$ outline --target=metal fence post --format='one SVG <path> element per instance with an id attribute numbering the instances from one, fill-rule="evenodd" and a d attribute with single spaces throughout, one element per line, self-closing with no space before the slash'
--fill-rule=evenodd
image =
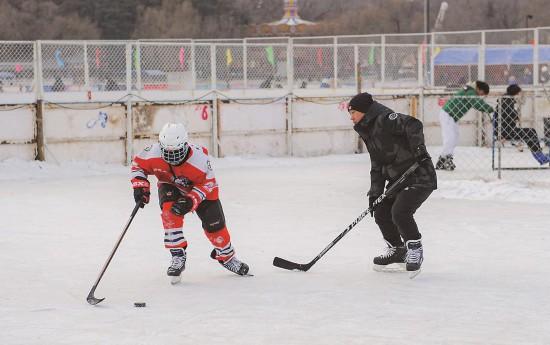
<path id="1" fill-rule="evenodd" d="M 540 81 L 539 80 L 539 30 L 540 29 L 536 28 L 533 33 L 534 35 L 534 41 L 533 62 L 533 85 L 538 86 Z"/>
<path id="2" fill-rule="evenodd" d="M 385 81 L 386 53 L 386 37 L 387 36 L 383 35 L 381 37 L 381 82 L 383 85 Z"/>
<path id="3" fill-rule="evenodd" d="M 361 72 L 359 64 L 359 51 L 358 46 L 356 43 L 354 46 L 354 75 L 356 76 L 355 80 L 356 84 L 356 88 L 359 92 L 358 93 L 362 92 L 361 91 L 361 84 L 360 86 L 361 80 L 360 81 L 361 76 Z"/>
<path id="4" fill-rule="evenodd" d="M 478 49 L 478 79 L 484 81 L 485 79 L 485 62 L 486 40 L 486 36 L 484 31 L 482 32 L 481 33 L 481 44 Z"/>
<path id="5" fill-rule="evenodd" d="M 42 58 L 42 48 L 41 41 L 36 41 L 35 47 L 35 70 L 36 100 L 42 100 L 44 95 L 43 79 Z"/>
<path id="6" fill-rule="evenodd" d="M 336 35 L 333 39 L 333 84 L 333 88 L 337 88 L 338 86 L 338 39 Z"/>
<path id="7" fill-rule="evenodd" d="M 126 164 L 129 165 L 131 164 L 133 156 L 133 140 L 134 136 L 133 129 L 133 115 L 132 98 L 132 94 L 128 98 L 126 105 Z"/>
<path id="8" fill-rule="evenodd" d="M 243 41 L 243 72 L 244 86 L 243 86 L 245 90 L 248 88 L 248 84 L 247 67 L 247 41 L 246 37 Z"/>
<path id="9" fill-rule="evenodd" d="M 136 87 L 138 91 L 138 94 L 141 94 L 142 88 L 142 82 L 141 75 L 142 77 L 141 68 L 141 42 L 137 40 L 136 47 L 136 52 L 135 50 L 136 57 L 134 63 L 135 61 L 136 77 Z"/>
<path id="10" fill-rule="evenodd" d="M 417 61 L 418 79 L 418 86 L 421 87 L 422 87 L 424 83 L 423 78 L 423 66 L 422 62 L 423 56 L 423 45 L 418 45 Z"/>
<path id="11" fill-rule="evenodd" d="M 213 90 L 217 90 L 217 78 L 216 73 L 217 75 L 216 58 L 216 45 L 212 44 L 210 47 L 211 77 L 211 89 Z"/>
<path id="12" fill-rule="evenodd" d="M 289 37 L 288 39 L 287 50 L 287 75 L 288 93 L 292 93 L 294 86 L 294 62 L 293 39 Z"/>
<path id="13" fill-rule="evenodd" d="M 433 87 L 435 86 L 435 71 L 434 60 L 435 40 L 435 32 L 431 32 L 430 43 L 430 86 Z"/>
<path id="14" fill-rule="evenodd" d="M 286 98 L 287 104 L 286 118 L 287 128 L 287 139 L 286 137 L 287 145 L 287 155 L 289 156 L 293 156 L 293 100 L 293 96 L 292 94 L 288 94 Z"/>
<path id="15" fill-rule="evenodd" d="M 220 135 L 220 129 L 221 125 L 220 120 L 219 103 L 218 94 L 214 91 L 212 99 L 212 137 L 213 151 L 214 157 L 221 158 Z"/>
<path id="16" fill-rule="evenodd" d="M 83 46 L 84 52 L 84 86 L 86 91 L 89 92 L 90 90 L 89 72 L 88 53 L 88 43 L 86 42 L 84 42 L 84 48 Z"/>
<path id="17" fill-rule="evenodd" d="M 126 52 L 125 56 L 126 64 L 126 90 L 129 94 L 132 90 L 132 43 L 128 42 L 130 43 L 126 43 Z"/>
<path id="18" fill-rule="evenodd" d="M 502 175 L 501 170 L 502 164 L 502 160 L 501 158 L 502 154 L 501 150 L 502 146 L 501 137 L 502 139 L 502 119 L 501 115 L 502 109 L 502 105 L 497 112 L 498 123 L 497 128 L 497 135 L 498 155 L 498 171 L 497 176 L 498 174 L 498 179 L 501 179 Z"/>

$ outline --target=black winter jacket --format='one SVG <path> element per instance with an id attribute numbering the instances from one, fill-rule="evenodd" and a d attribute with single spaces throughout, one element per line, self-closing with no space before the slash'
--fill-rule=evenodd
<path id="1" fill-rule="evenodd" d="M 371 158 L 371 187 L 368 196 L 378 196 L 383 193 L 387 181 L 389 182 L 388 186 L 397 180 L 417 159 L 425 150 L 425 146 L 422 122 L 413 117 L 396 112 L 375 101 L 369 108 L 363 119 L 354 126 L 354 130 L 359 134 L 365 143 Z M 432 160 L 427 158 L 405 182 L 402 189 L 408 186 L 431 189 L 437 189 L 437 178 Z"/>

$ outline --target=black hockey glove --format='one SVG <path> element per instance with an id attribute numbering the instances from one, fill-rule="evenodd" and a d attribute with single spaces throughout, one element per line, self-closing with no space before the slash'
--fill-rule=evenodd
<path id="1" fill-rule="evenodd" d="M 369 196 L 369 205 L 370 213 L 371 217 L 374 217 L 374 211 L 378 205 L 378 203 L 375 204 L 375 201 L 381 196 Z"/>
<path id="2" fill-rule="evenodd" d="M 415 160 L 419 163 L 421 163 L 428 160 L 431 160 L 431 157 L 428 152 L 425 145 L 423 144 L 421 144 L 415 149 L 414 154 Z"/>
<path id="3" fill-rule="evenodd" d="M 144 205 L 148 203 L 150 199 L 150 191 L 149 182 L 145 179 L 139 178 L 135 178 L 131 181 L 133 189 L 134 199 L 136 203 L 140 203 L 142 209 Z"/>
<path id="4" fill-rule="evenodd" d="M 172 213 L 179 216 L 183 216 L 196 208 L 195 202 L 194 202 L 193 198 L 192 198 L 188 196 L 185 196 L 179 199 L 172 205 L 171 210 Z"/>

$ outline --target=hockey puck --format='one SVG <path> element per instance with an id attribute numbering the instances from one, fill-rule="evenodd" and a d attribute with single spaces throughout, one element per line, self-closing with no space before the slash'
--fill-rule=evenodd
<path id="1" fill-rule="evenodd" d="M 146 303 L 144 302 L 135 302 L 134 305 L 136 307 L 146 307 Z"/>

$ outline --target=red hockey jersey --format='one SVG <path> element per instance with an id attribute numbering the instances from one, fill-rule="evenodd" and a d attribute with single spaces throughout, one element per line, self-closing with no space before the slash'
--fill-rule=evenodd
<path id="1" fill-rule="evenodd" d="M 146 178 L 150 175 L 155 175 L 158 180 L 158 184 L 166 183 L 174 185 L 184 194 L 193 193 L 201 201 L 206 199 L 210 200 L 214 200 L 218 199 L 218 186 L 211 165 L 207 149 L 199 145 L 189 144 L 189 151 L 188 156 L 185 162 L 178 166 L 172 166 L 163 160 L 159 143 L 156 143 L 144 149 L 140 154 L 134 157 L 131 169 L 131 178 Z"/>

